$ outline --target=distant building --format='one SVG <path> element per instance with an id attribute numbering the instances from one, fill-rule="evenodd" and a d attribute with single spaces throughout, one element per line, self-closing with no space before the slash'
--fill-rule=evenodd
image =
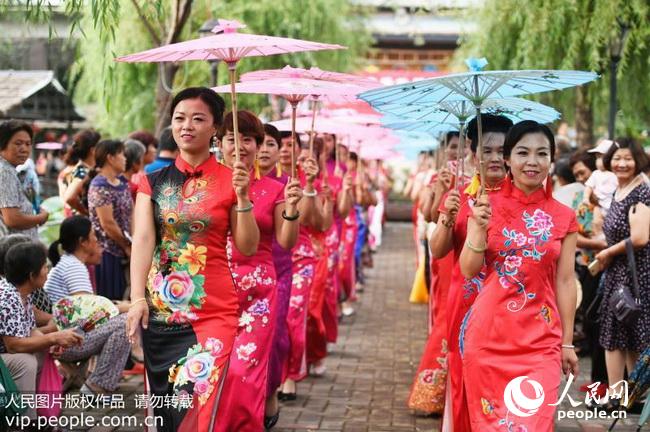
<path id="1" fill-rule="evenodd" d="M 446 71 L 454 52 L 458 46 L 460 34 L 472 31 L 476 25 L 462 16 L 468 8 L 480 4 L 479 0 L 350 0 L 353 4 L 374 8 L 366 19 L 367 27 L 371 32 L 375 42 L 369 52 L 368 59 L 370 70 L 400 69 L 426 71 Z"/>

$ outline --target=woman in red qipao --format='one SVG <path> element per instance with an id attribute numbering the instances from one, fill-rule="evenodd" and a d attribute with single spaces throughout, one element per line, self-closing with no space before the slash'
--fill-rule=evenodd
<path id="1" fill-rule="evenodd" d="M 147 380 L 150 393 L 157 396 L 177 396 L 178 406 L 154 408 L 154 414 L 164 420 L 158 431 L 211 431 L 218 422 L 217 409 L 226 367 L 237 331 L 239 302 L 226 259 L 227 234 L 232 231 L 234 244 L 245 255 L 253 255 L 258 247 L 259 234 L 249 197 L 249 174 L 245 165 L 239 162 L 231 169 L 219 164 L 209 152 L 211 142 L 222 122 L 224 100 L 208 88 L 188 88 L 177 94 L 173 100 L 171 109 L 173 137 L 180 149 L 180 154 L 173 165 L 149 174 L 140 183 L 135 206 L 133 249 L 131 260 L 131 304 L 127 321 L 127 333 L 133 343 L 141 323 Z"/>
<path id="2" fill-rule="evenodd" d="M 324 209 L 317 188 L 318 163 L 305 152 L 299 160 L 298 174 L 303 188 L 303 198 L 301 202 L 300 227 L 298 241 L 293 250 L 292 258 L 293 274 L 287 321 L 287 327 L 289 335 L 289 353 L 283 369 L 282 386 L 278 396 L 279 400 L 296 400 L 296 382 L 307 377 L 307 322 L 312 303 L 312 287 L 315 285 L 322 288 L 326 274 L 326 266 L 322 259 L 323 253 L 322 232 L 332 224 L 332 214 Z M 282 132 L 282 140 L 279 160 L 283 172 L 289 174 L 292 168 L 291 150 L 293 145 L 296 154 L 300 151 L 299 144 L 300 140 L 296 135 L 296 144 L 292 143 L 291 133 Z"/>
<path id="3" fill-rule="evenodd" d="M 235 247 L 229 248 L 231 271 L 234 279 L 240 306 L 239 329 L 230 358 L 230 362 L 219 408 L 221 414 L 215 430 L 220 431 L 256 432 L 264 429 L 264 421 L 268 368 L 275 327 L 276 301 L 276 275 L 272 252 L 273 238 L 285 249 L 291 249 L 297 241 L 299 226 L 298 204 L 302 194 L 298 179 L 289 181 L 286 187 L 281 183 L 266 176 L 261 176 L 255 162 L 258 148 L 265 138 L 263 123 L 250 111 L 238 111 L 237 116 L 239 128 L 240 158 L 251 174 L 249 193 L 254 206 L 253 213 L 260 231 L 260 240 L 257 253 L 251 256 L 244 256 Z M 225 165 L 232 166 L 235 162 L 236 154 L 233 127 L 233 113 L 228 113 L 217 135 L 222 149 Z"/>
<path id="4" fill-rule="evenodd" d="M 451 273 L 447 270 L 453 267 L 453 253 L 448 253 L 438 259 L 430 258 L 429 323 L 429 335 L 424 350 L 407 402 L 408 407 L 422 414 L 443 414 L 447 377 L 447 355 L 448 349 L 446 307 L 449 285 L 451 281 Z M 449 144 L 445 147 L 446 166 L 432 177 L 429 185 L 422 190 L 420 202 L 420 208 L 427 222 L 435 222 L 438 218 L 438 209 L 444 195 L 455 182 L 454 177 L 451 170 L 457 161 L 459 137 L 458 132 L 447 132 L 445 141 Z"/>
<path id="5" fill-rule="evenodd" d="M 482 286 L 486 270 L 482 268 L 478 275 L 470 280 L 465 279 L 461 273 L 458 260 L 467 235 L 467 222 L 477 194 L 478 174 L 463 194 L 453 188 L 444 198 L 440 210 L 440 218 L 430 239 L 431 256 L 435 259 L 445 256 L 451 251 L 453 255 L 453 266 L 446 307 L 448 352 L 447 357 L 447 388 L 442 431 L 470 431 L 470 426 L 462 374 L 462 361 L 459 351 L 459 336 L 461 323 Z M 483 159 L 486 165 L 486 191 L 490 194 L 499 190 L 505 177 L 505 170 L 503 156 L 503 147 L 506 134 L 512 125 L 512 121 L 504 116 L 482 115 L 483 145 Z M 477 148 L 477 130 L 476 119 L 468 123 L 467 137 L 471 143 L 471 149 L 474 166 L 478 166 Z"/>
<path id="6" fill-rule="evenodd" d="M 549 171 L 555 149 L 554 137 L 549 128 L 532 121 L 522 121 L 511 128 L 505 140 L 503 153 L 511 172 L 500 191 L 490 196 L 481 195 L 468 222 L 467 238 L 460 256 L 461 272 L 469 279 L 477 276 L 485 262 L 486 276 L 484 286 L 463 322 L 460 333 L 466 394 L 472 431 L 540 432 L 553 430 L 555 408 L 562 371 L 577 375 L 578 360 L 572 344 L 576 297 L 574 266 L 577 227 L 575 213 L 552 198 Z"/>

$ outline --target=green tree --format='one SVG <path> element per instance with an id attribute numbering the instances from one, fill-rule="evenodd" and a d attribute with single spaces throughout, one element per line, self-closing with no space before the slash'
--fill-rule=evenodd
<path id="1" fill-rule="evenodd" d="M 135 129 L 144 128 L 159 131 L 169 123 L 168 111 L 171 100 L 170 89 L 177 90 L 185 86 L 209 84 L 209 66 L 207 62 L 186 62 L 175 64 L 131 64 L 114 62 L 115 57 L 174 42 L 198 37 L 198 30 L 207 19 L 217 17 L 240 20 L 249 27 L 245 31 L 334 43 L 349 46 L 348 50 L 248 58 L 241 61 L 238 66 L 239 73 L 251 70 L 282 67 L 287 64 L 306 67 L 316 65 L 322 68 L 346 71 L 354 68 L 371 40 L 353 16 L 353 11 L 347 0 L 313 0 L 307 3 L 299 0 L 259 0 L 252 2 L 237 0 L 214 2 L 207 0 L 175 0 L 171 2 L 132 0 L 120 3 L 115 15 L 97 11 L 97 2 L 89 2 L 79 23 L 84 35 L 79 45 L 79 53 L 75 71 L 81 75 L 77 96 L 79 102 L 98 102 L 97 127 L 113 135 L 123 135 Z M 267 97 L 242 97 L 241 107 L 259 111 L 267 102 Z M 227 78 L 225 65 L 220 65 L 219 83 L 225 83 Z"/>
<path id="2" fill-rule="evenodd" d="M 481 9 L 471 11 L 471 18 L 477 21 L 477 31 L 467 36 L 463 41 L 456 57 L 457 62 L 469 56 L 485 56 L 490 63 L 490 69 L 502 69 L 547 68 L 593 70 L 601 74 L 601 78 L 594 83 L 569 91 L 540 95 L 539 100 L 561 107 L 567 119 L 575 121 L 580 146 L 592 144 L 594 126 L 606 125 L 608 108 L 610 51 L 611 41 L 620 36 L 621 24 L 629 28 L 629 36 L 623 50 L 618 72 L 619 105 L 624 121 L 617 122 L 621 131 L 629 124 L 638 124 L 650 117 L 650 99 L 646 96 L 650 91 L 650 34 L 650 3 L 646 0 L 530 0 L 523 2 L 516 0 L 488 0 Z"/>

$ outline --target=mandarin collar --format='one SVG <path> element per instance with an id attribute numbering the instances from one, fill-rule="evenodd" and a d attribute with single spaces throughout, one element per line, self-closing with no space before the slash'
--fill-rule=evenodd
<path id="1" fill-rule="evenodd" d="M 175 162 L 175 167 L 185 174 L 189 176 L 201 176 L 205 172 L 210 170 L 214 168 L 218 163 L 215 157 L 211 154 L 206 160 L 196 167 L 193 167 L 183 159 L 180 155 L 176 157 Z"/>
<path id="2" fill-rule="evenodd" d="M 503 182 L 502 190 L 505 195 L 513 198 L 522 204 L 536 204 L 549 198 L 548 193 L 548 183 L 546 187 L 542 186 L 530 194 L 528 195 L 516 186 L 515 186 L 509 174 Z M 546 182 L 552 182 L 549 177 Z"/>

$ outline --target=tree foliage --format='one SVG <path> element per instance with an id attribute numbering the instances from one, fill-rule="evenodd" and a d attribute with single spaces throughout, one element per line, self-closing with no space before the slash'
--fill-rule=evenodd
<path id="1" fill-rule="evenodd" d="M 116 14 L 95 11 L 98 2 L 89 2 L 80 23 L 84 36 L 80 42 L 78 59 L 74 71 L 81 76 L 77 96 L 81 103 L 96 103 L 99 111 L 96 117 L 97 127 L 111 135 L 120 136 L 139 128 L 154 129 L 156 120 L 156 88 L 162 66 L 157 64 L 130 64 L 113 62 L 115 57 L 155 47 L 160 42 L 166 43 L 170 18 L 174 13 L 168 1 L 121 1 Z M 322 68 L 345 71 L 353 68 L 371 40 L 353 16 L 348 0 L 312 0 L 308 2 L 297 0 L 258 0 L 254 2 L 239 0 L 216 2 L 208 0 L 196 0 L 191 3 L 191 13 L 179 36 L 179 41 L 198 37 L 198 30 L 207 19 L 218 17 L 240 20 L 248 26 L 244 31 L 334 43 L 349 46 L 348 50 L 248 58 L 242 60 L 237 67 L 239 73 L 251 70 L 282 67 L 287 64 L 306 67 L 316 65 Z M 175 91 L 183 87 L 209 84 L 209 66 L 207 62 L 185 62 L 180 64 L 172 82 L 165 83 Z M 241 98 L 240 107 L 260 111 L 267 103 L 268 98 L 250 96 Z M 227 77 L 225 65 L 220 66 L 219 83 L 225 83 Z"/>
<path id="2" fill-rule="evenodd" d="M 477 31 L 464 39 L 456 57 L 457 61 L 470 56 L 486 56 L 492 69 L 552 68 L 592 70 L 601 74 L 601 79 L 589 85 L 587 101 L 594 109 L 595 125 L 605 126 L 607 122 L 609 81 L 609 67 L 611 63 L 610 42 L 621 34 L 621 24 L 629 27 L 629 36 L 623 50 L 618 72 L 619 104 L 622 115 L 618 119 L 618 131 L 623 132 L 631 124 L 647 124 L 650 116 L 650 79 L 650 14 L 650 3 L 646 0 L 526 0 L 487 0 L 482 8 L 471 11 L 471 18 L 477 22 Z M 541 96 L 542 101 L 553 103 L 562 108 L 564 116 L 571 119 L 575 105 L 575 91 L 567 91 L 559 94 Z"/>

